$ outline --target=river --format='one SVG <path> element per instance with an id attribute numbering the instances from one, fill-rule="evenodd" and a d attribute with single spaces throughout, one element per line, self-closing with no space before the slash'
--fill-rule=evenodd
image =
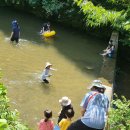
<path id="1" fill-rule="evenodd" d="M 37 127 L 37 123 L 43 116 L 43 110 L 47 108 L 52 109 L 53 113 L 53 120 L 57 123 L 57 114 L 60 110 L 59 99 L 63 96 L 68 96 L 72 101 L 72 103 L 76 112 L 74 120 L 80 117 L 80 107 L 79 105 L 85 93 L 88 91 L 87 88 L 90 84 L 92 80 L 96 79 L 99 75 L 102 64 L 102 57 L 98 54 L 106 47 L 102 40 L 92 37 L 69 28 L 64 27 L 53 23 L 51 23 L 51 28 L 55 30 L 57 34 L 54 38 L 43 39 L 43 37 L 39 35 L 38 31 L 39 32 L 43 23 L 45 21 L 25 12 L 21 12 L 7 8 L 0 8 L 0 67 L 3 73 L 2 82 L 7 86 L 8 92 L 8 96 L 10 100 L 11 109 L 17 109 L 20 113 L 20 117 L 24 123 L 28 124 L 30 128 L 35 130 Z M 19 23 L 21 30 L 20 43 L 17 45 L 13 43 L 10 43 L 9 39 L 11 31 L 11 22 L 13 19 L 17 19 Z M 40 76 L 45 66 L 45 63 L 49 61 L 52 63 L 54 68 L 58 69 L 52 72 L 53 75 L 50 79 L 50 84 L 48 85 L 41 83 Z"/>

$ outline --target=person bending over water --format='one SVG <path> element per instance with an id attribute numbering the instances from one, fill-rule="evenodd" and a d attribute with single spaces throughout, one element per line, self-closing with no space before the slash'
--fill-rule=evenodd
<path id="1" fill-rule="evenodd" d="M 48 62 L 47 62 L 44 70 L 42 74 L 42 81 L 46 83 L 49 83 L 49 80 L 47 78 L 51 76 L 52 76 L 52 73 L 51 75 L 50 70 L 55 70 L 56 72 L 56 69 L 50 67 L 52 67 L 52 64 Z"/>
<path id="2" fill-rule="evenodd" d="M 101 83 L 96 81 L 95 83 L 95 80 L 92 84 L 91 89 L 91 91 L 85 95 L 85 96 L 82 101 L 80 106 L 82 107 L 81 112 L 81 116 L 82 116 L 81 118 L 70 125 L 67 130 L 103 130 L 105 126 L 106 118 L 108 110 L 109 105 L 109 101 L 107 96 L 104 94 L 105 88 Z M 104 91 L 101 90 L 104 89 Z"/>

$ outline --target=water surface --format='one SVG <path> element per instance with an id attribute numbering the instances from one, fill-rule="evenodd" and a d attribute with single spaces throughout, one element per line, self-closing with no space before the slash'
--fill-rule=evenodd
<path id="1" fill-rule="evenodd" d="M 20 112 L 20 116 L 23 122 L 29 125 L 30 128 L 36 129 L 37 127 L 36 123 L 42 118 L 43 114 L 43 110 L 47 108 L 52 109 L 53 113 L 53 120 L 57 123 L 57 113 L 59 112 L 60 108 L 58 101 L 62 96 L 68 96 L 72 101 L 72 103 L 76 112 L 74 119 L 75 120 L 80 117 L 80 107 L 79 105 L 84 95 L 87 91 L 87 86 L 89 86 L 92 80 L 98 77 L 102 63 L 102 58 L 99 54 L 105 47 L 102 42 L 102 41 L 75 31 L 72 29 L 67 29 L 64 27 L 56 25 L 53 23 L 51 23 L 52 27 L 57 33 L 56 37 L 48 39 L 43 39 L 38 33 L 44 20 L 39 19 L 32 15 L 19 12 L 11 9 L 5 8 L 6 9 L 1 8 L 0 11 L 0 67 L 3 73 L 3 79 L 2 79 L 8 90 L 8 96 L 10 99 L 12 109 L 16 108 Z M 11 31 L 11 22 L 13 19 L 17 19 L 21 28 L 21 39 L 19 45 L 16 45 L 9 42 L 9 39 Z M 54 65 L 52 66 L 58 70 L 52 73 L 53 75 L 50 79 L 50 84 L 48 85 L 41 83 L 40 76 L 42 72 L 47 61 L 51 62 Z"/>

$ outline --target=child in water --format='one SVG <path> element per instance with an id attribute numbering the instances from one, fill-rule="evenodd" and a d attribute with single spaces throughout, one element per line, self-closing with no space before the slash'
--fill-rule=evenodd
<path id="1" fill-rule="evenodd" d="M 42 81 L 46 83 L 49 83 L 49 80 L 47 78 L 51 76 L 53 75 L 51 73 L 50 75 L 50 70 L 57 70 L 53 68 L 51 68 L 52 64 L 48 62 L 47 62 L 44 70 L 42 74 Z"/>
<path id="2" fill-rule="evenodd" d="M 54 130 L 54 124 L 52 120 L 49 119 L 52 117 L 52 111 L 50 110 L 46 110 L 45 109 L 44 114 L 45 119 L 41 119 L 41 120 L 38 124 L 38 130 Z"/>
<path id="3" fill-rule="evenodd" d="M 40 34 L 43 34 L 45 32 L 49 32 L 50 30 L 50 23 L 48 22 L 46 23 L 44 23 L 42 28 L 40 32 Z"/>

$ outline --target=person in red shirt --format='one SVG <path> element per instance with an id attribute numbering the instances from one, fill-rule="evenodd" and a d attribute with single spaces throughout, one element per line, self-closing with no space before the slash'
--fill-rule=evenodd
<path id="1" fill-rule="evenodd" d="M 52 115 L 52 111 L 50 110 L 45 110 L 44 112 L 44 116 L 45 118 L 40 120 L 40 122 L 38 124 L 38 130 L 54 130 L 54 124 L 52 120 L 51 121 Z"/>

